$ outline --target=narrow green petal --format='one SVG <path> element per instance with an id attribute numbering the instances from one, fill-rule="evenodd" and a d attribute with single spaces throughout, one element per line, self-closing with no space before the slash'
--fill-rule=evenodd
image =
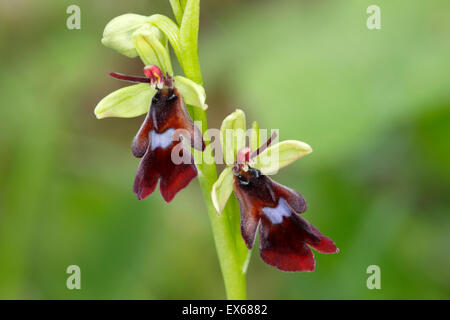
<path id="1" fill-rule="evenodd" d="M 220 215 L 222 212 L 231 194 L 233 189 L 233 175 L 231 167 L 226 167 L 222 172 L 218 178 L 218 180 L 214 183 L 211 194 L 213 203 L 216 210 Z"/>
<path id="2" fill-rule="evenodd" d="M 122 54 L 128 57 L 133 58 L 139 56 L 136 50 L 133 42 L 132 35 L 135 31 L 143 26 L 147 22 L 149 18 L 142 15 L 128 13 L 117 17 L 111 20 L 106 26 L 103 33 L 102 44 L 117 51 Z"/>
<path id="3" fill-rule="evenodd" d="M 185 101 L 185 103 L 205 110 L 207 109 L 207 105 L 205 103 L 206 98 L 206 94 L 204 88 L 200 85 L 189 79 L 181 76 L 174 76 L 174 86 L 179 90 L 183 97 Z"/>
<path id="4" fill-rule="evenodd" d="M 94 111 L 95 114 L 98 119 L 109 117 L 113 117 L 130 118 L 139 116 L 148 112 L 152 98 L 156 91 L 149 86 L 149 84 L 137 84 L 131 86 L 125 87 L 115 91 L 105 97 L 99 102 Z"/>
<path id="5" fill-rule="evenodd" d="M 303 142 L 294 140 L 286 140 L 270 147 L 263 151 L 260 155 L 256 157 L 253 167 L 261 170 L 264 174 L 268 175 L 276 173 L 280 169 L 288 165 L 298 159 L 312 152 L 312 148 L 307 144 Z"/>
<path id="6" fill-rule="evenodd" d="M 238 109 L 229 115 L 223 120 L 220 131 L 221 131 L 221 139 L 223 156 L 225 163 L 230 165 L 234 163 L 238 151 L 245 147 L 246 129 L 246 119 L 245 114 L 242 110 Z"/>
<path id="7" fill-rule="evenodd" d="M 167 49 L 167 39 L 157 27 L 146 24 L 133 33 L 133 40 L 137 51 L 141 59 L 145 65 L 157 65 L 164 73 L 169 72 L 172 76 L 173 72 L 169 52 Z"/>
<path id="8" fill-rule="evenodd" d="M 252 124 L 251 132 L 250 137 L 250 147 L 253 151 L 258 149 L 258 148 L 261 144 L 260 139 L 259 126 L 257 122 L 255 120 Z"/>

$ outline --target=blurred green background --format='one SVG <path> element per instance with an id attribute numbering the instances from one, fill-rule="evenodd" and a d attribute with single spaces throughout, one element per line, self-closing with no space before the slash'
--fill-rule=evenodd
<path id="1" fill-rule="evenodd" d="M 218 127 L 223 117 L 238 107 L 245 108 L 249 121 L 258 120 L 262 128 L 280 128 L 281 139 L 299 139 L 309 143 L 315 152 L 279 173 L 275 180 L 303 193 L 310 206 L 304 217 L 337 242 L 342 252 L 337 255 L 317 255 L 317 270 L 313 273 L 285 274 L 264 264 L 255 249 L 248 273 L 248 297 L 254 299 L 450 299 L 450 21 L 450 3 L 446 0 L 423 1 L 351 0 L 298 0 L 222 1 L 202 1 L 200 40 L 200 57 L 208 98 L 210 127 Z M 226 297 L 207 216 L 196 180 L 167 206 L 158 193 L 139 203 L 131 190 L 138 161 L 131 155 L 130 144 L 143 118 L 95 120 L 93 108 L 102 97 L 125 84 L 108 77 L 109 70 L 140 75 L 142 66 L 138 59 L 131 60 L 101 45 L 100 41 L 104 26 L 112 17 L 129 12 L 144 14 L 161 13 L 172 16 L 166 0 L 59 0 L 0 0 L 0 119 L 0 299 L 218 299 Z M 66 267 L 72 264 L 81 266 L 83 290 L 66 290 Z M 381 6 L 382 30 L 371 31 L 366 28 L 366 8 L 373 3 Z M 73 3 L 81 7 L 82 21 L 81 30 L 66 29 L 66 8 Z M 366 289 L 366 268 L 375 264 L 381 267 L 381 290 Z"/>

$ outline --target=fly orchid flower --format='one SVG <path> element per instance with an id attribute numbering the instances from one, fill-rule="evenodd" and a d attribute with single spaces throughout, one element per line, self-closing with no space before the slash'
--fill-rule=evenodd
<path id="1" fill-rule="evenodd" d="M 162 72 L 156 65 L 144 67 L 144 73 L 146 77 L 129 76 L 112 72 L 110 75 L 121 80 L 142 83 L 147 83 L 149 87 L 155 88 L 156 92 L 151 100 L 151 104 L 146 117 L 132 144 L 132 152 L 135 157 L 142 158 L 137 171 L 133 190 L 137 195 L 140 201 L 155 191 L 158 180 L 160 179 L 160 191 L 165 201 L 170 202 L 178 192 L 189 184 L 191 180 L 197 176 L 197 171 L 190 151 L 180 139 L 180 135 L 184 135 L 192 147 L 200 151 L 204 151 L 205 145 L 200 130 L 195 126 L 186 109 L 183 97 L 174 85 L 173 78 L 166 73 L 165 77 Z M 174 153 L 181 157 L 190 159 L 188 161 L 174 161 L 173 157 Z"/>
<path id="2" fill-rule="evenodd" d="M 250 141 L 251 148 L 245 146 L 245 140 L 239 139 L 238 135 L 232 134 L 232 149 L 224 147 L 224 155 L 232 153 L 236 155 L 234 163 L 228 165 L 213 186 L 212 199 L 217 211 L 222 211 L 233 190 L 240 204 L 241 224 L 241 233 L 248 249 L 252 249 L 258 227 L 260 231 L 260 254 L 264 262 L 283 271 L 313 271 L 315 267 L 315 260 L 310 247 L 322 253 L 335 253 L 339 251 L 331 239 L 321 234 L 319 230 L 298 215 L 306 210 L 306 201 L 299 193 L 272 180 L 268 175 L 289 164 L 312 151 L 311 147 L 303 142 L 291 140 L 281 142 L 270 146 L 277 136 L 275 132 L 263 145 L 259 146 L 259 136 L 256 123 L 254 123 Z M 226 130 L 232 130 L 245 131 L 245 115 L 240 109 L 225 118 L 221 129 L 223 146 L 229 145 L 230 134 L 226 140 Z"/>

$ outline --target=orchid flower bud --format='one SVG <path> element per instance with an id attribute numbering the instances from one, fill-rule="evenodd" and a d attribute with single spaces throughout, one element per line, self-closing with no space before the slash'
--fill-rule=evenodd
<path id="1" fill-rule="evenodd" d="M 106 26 L 103 33 L 102 44 L 117 51 L 122 54 L 128 57 L 133 58 L 138 56 L 132 36 L 133 33 L 140 28 L 145 25 L 149 18 L 143 15 L 133 14 L 130 13 L 119 16 L 111 20 Z"/>

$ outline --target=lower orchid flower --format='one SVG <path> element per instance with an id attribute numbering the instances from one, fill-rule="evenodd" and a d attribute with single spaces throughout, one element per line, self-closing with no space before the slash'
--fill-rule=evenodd
<path id="1" fill-rule="evenodd" d="M 289 164 L 312 151 L 311 147 L 303 142 L 290 140 L 279 143 L 269 147 L 276 137 L 274 133 L 263 146 L 258 146 L 259 137 L 255 123 L 251 135 L 250 145 L 255 149 L 245 147 L 245 143 L 236 143 L 236 139 L 242 141 L 239 137 L 233 136 L 232 150 L 224 148 L 224 155 L 232 153 L 236 155 L 234 163 L 229 165 L 221 174 L 213 187 L 212 198 L 216 209 L 220 214 L 233 190 L 240 204 L 241 222 L 241 233 L 248 249 L 252 249 L 258 228 L 260 232 L 260 255 L 264 262 L 283 271 L 313 271 L 315 267 L 315 260 L 310 247 L 322 253 L 337 253 L 339 250 L 331 239 L 321 234 L 319 230 L 298 215 L 306 211 L 306 201 L 299 193 L 272 180 L 268 175 Z M 225 130 L 236 130 L 245 131 L 245 115 L 241 110 L 237 110 L 225 119 L 222 125 L 222 137 L 226 136 Z M 223 146 L 231 145 L 222 139 Z"/>

